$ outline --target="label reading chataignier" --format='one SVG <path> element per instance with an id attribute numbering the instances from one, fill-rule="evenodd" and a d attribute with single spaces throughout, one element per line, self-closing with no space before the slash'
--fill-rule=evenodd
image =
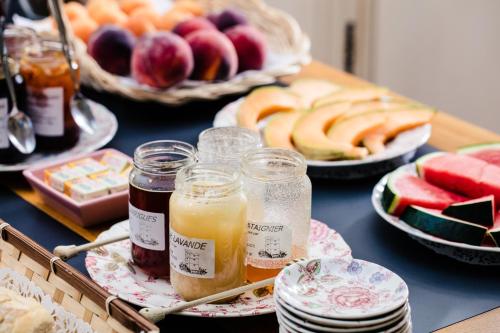
<path id="1" fill-rule="evenodd" d="M 214 278 L 215 272 L 215 241 L 205 239 L 189 238 L 177 233 L 172 229 L 170 229 L 170 240 L 169 244 L 170 248 L 170 266 L 179 273 L 187 276 L 206 279 Z"/>
<path id="2" fill-rule="evenodd" d="M 280 268 L 284 266 L 291 259 L 292 253 L 292 232 L 289 226 L 281 224 L 267 223 L 260 223 L 249 221 L 247 225 L 247 263 L 255 267 L 271 269 Z"/>
<path id="3" fill-rule="evenodd" d="M 8 122 L 8 101 L 6 98 L 2 98 L 1 100 L 0 98 L 0 149 L 5 149 L 9 147 L 8 130 L 7 124 Z"/>
<path id="4" fill-rule="evenodd" d="M 64 92 L 63 87 L 50 87 L 52 88 L 36 89 L 28 88 L 28 107 L 29 114 L 33 122 L 36 134 L 44 136 L 64 136 Z"/>
<path id="5" fill-rule="evenodd" d="M 155 213 L 142 210 L 135 207 L 129 203 L 130 238 L 133 243 L 141 247 L 151 250 L 161 251 L 165 250 L 165 218 L 163 213 Z"/>

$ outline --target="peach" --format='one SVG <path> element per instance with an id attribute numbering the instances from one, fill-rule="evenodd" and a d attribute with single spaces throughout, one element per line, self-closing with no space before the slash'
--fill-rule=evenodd
<path id="1" fill-rule="evenodd" d="M 103 69 L 113 74 L 124 76 L 128 75 L 130 72 L 130 62 L 133 48 L 136 41 L 135 37 L 127 30 L 117 26 L 111 25 L 104 25 L 94 32 L 91 36 L 88 43 L 88 52 Z"/>
<path id="2" fill-rule="evenodd" d="M 187 35 L 186 40 L 192 48 L 195 66 L 191 78 L 195 80 L 205 80 L 209 81 L 216 80 L 226 80 L 234 76 L 238 67 L 238 60 L 235 48 L 229 39 L 222 33 L 216 30 L 199 30 Z"/>
<path id="3" fill-rule="evenodd" d="M 97 23 L 87 16 L 85 16 L 71 21 L 71 26 L 75 35 L 81 39 L 86 43 L 88 43 L 89 39 L 93 32 L 97 30 L 99 28 L 98 27 Z"/>
<path id="4" fill-rule="evenodd" d="M 116 2 L 108 0 L 105 0 L 101 2 L 92 2 L 88 7 L 88 12 L 90 16 L 94 21 L 100 25 L 110 24 L 121 25 L 125 24 L 127 20 L 127 15 L 121 10 Z"/>
<path id="5" fill-rule="evenodd" d="M 71 2 L 64 4 L 63 10 L 70 21 L 83 17 L 87 17 L 88 15 L 87 9 L 81 4 L 80 3 L 75 1 L 71 1 Z"/>
<path id="6" fill-rule="evenodd" d="M 186 79 L 191 73 L 193 69 L 193 56 L 190 48 L 186 41 L 177 35 L 170 32 L 157 32 L 155 33 L 147 34 L 141 37 L 134 48 L 132 56 L 132 75 L 139 83 L 148 85 L 152 87 L 164 89 L 174 85 Z"/>
<path id="7" fill-rule="evenodd" d="M 204 15 L 204 10 L 196 1 L 190 0 L 182 0 L 180 1 L 176 1 L 173 7 L 174 10 L 180 10 L 191 13 L 192 15 L 196 16 L 200 16 Z"/>
<path id="8" fill-rule="evenodd" d="M 248 20 L 243 12 L 239 10 L 230 8 L 226 9 L 219 13 L 212 13 L 206 17 L 213 22 L 217 27 L 221 31 L 223 31 L 234 26 L 239 25 L 244 25 L 248 24 Z"/>
<path id="9" fill-rule="evenodd" d="M 195 17 L 177 24 L 173 30 L 173 32 L 181 36 L 181 37 L 185 37 L 191 33 L 195 31 L 202 30 L 216 30 L 215 25 L 205 18 L 201 17 Z"/>
<path id="10" fill-rule="evenodd" d="M 226 36 L 231 40 L 236 50 L 238 57 L 238 72 L 249 70 L 260 70 L 263 66 L 267 55 L 266 48 L 266 40 L 264 34 L 255 28 L 249 25 L 237 25 L 225 31 Z"/>
<path id="11" fill-rule="evenodd" d="M 183 10 L 177 10 L 173 9 L 166 12 L 159 20 L 156 24 L 156 27 L 160 30 L 172 30 L 177 24 L 181 22 L 189 19 L 193 17 L 193 14 Z"/>
<path id="12" fill-rule="evenodd" d="M 141 7 L 132 12 L 127 21 L 124 25 L 125 28 L 132 32 L 137 36 L 141 36 L 146 33 L 156 31 L 155 23 L 160 19 L 160 16 L 152 9 L 148 7 Z"/>
<path id="13" fill-rule="evenodd" d="M 149 8 L 153 5 L 152 4 L 150 0 L 121 0 L 119 4 L 120 7 L 122 11 L 129 15 L 134 11 L 139 8 Z"/>

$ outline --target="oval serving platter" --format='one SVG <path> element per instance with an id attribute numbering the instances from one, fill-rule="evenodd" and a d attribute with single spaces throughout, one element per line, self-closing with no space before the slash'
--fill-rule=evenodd
<path id="1" fill-rule="evenodd" d="M 341 179 L 355 179 L 364 178 L 385 173 L 410 162 L 419 147 L 423 146 L 429 139 L 431 134 L 431 125 L 428 124 L 400 133 L 397 137 L 387 144 L 387 149 L 382 153 L 371 155 L 361 160 L 319 161 L 321 160 L 308 160 L 308 174 L 312 177 L 318 178 Z M 213 122 L 213 127 L 237 126 L 236 118 L 236 114 L 240 106 L 244 99 L 243 97 L 227 105 L 217 113 Z M 258 127 L 262 130 L 266 123 L 265 120 L 258 123 Z"/>

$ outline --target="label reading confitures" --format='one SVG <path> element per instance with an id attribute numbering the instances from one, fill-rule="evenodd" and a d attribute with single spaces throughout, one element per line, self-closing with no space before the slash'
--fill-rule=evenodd
<path id="1" fill-rule="evenodd" d="M 189 238 L 177 233 L 172 229 L 170 229 L 170 240 L 169 244 L 170 248 L 170 266 L 177 272 L 184 275 L 197 278 L 202 278 L 207 279 L 214 278 L 215 272 L 215 241 L 205 239 Z"/>
<path id="2" fill-rule="evenodd" d="M 291 259 L 292 253 L 292 231 L 287 225 L 270 223 L 260 223 L 249 221 L 247 225 L 248 230 L 247 243 L 247 263 L 255 267 L 271 269 L 280 268 L 284 266 Z"/>
<path id="3" fill-rule="evenodd" d="M 62 87 L 50 87 L 52 88 L 36 89 L 28 88 L 28 106 L 29 114 L 33 122 L 36 134 L 46 136 L 60 136 L 64 135 L 64 91 Z"/>
<path id="4" fill-rule="evenodd" d="M 165 218 L 163 213 L 155 213 L 142 210 L 135 207 L 129 203 L 130 238 L 133 243 L 141 247 L 151 250 L 161 251 L 165 250 Z"/>
<path id="5" fill-rule="evenodd" d="M 0 149 L 5 149 L 9 147 L 8 130 L 7 124 L 8 122 L 8 101 L 6 98 L 2 98 L 1 100 L 0 98 Z"/>

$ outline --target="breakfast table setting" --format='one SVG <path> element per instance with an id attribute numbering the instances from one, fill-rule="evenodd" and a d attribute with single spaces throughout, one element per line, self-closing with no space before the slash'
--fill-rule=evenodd
<path id="1" fill-rule="evenodd" d="M 37 147 L 34 152 L 10 155 L 15 145 L 10 132 L 6 140 L 12 142 L 4 156 L 0 140 L 0 295 L 5 288 L 37 300 L 54 318 L 55 332 L 264 332 L 494 332 L 500 324 L 500 296 L 497 285 L 500 274 L 499 220 L 494 202 L 500 194 L 495 177 L 500 169 L 500 135 L 357 77 L 310 58 L 310 42 L 293 18 L 259 1 L 202 1 L 182 0 L 165 10 L 164 19 L 175 20 L 174 33 L 156 32 L 138 21 L 131 9 L 119 3 L 128 20 L 115 27 L 99 26 L 100 9 L 95 0 L 73 8 L 56 0 L 48 0 L 53 19 L 31 20 L 14 16 L 14 23 L 39 35 L 44 52 L 55 52 L 51 62 L 64 69 L 64 95 L 73 94 L 70 106 L 60 109 L 64 117 L 64 135 L 55 140 L 51 127 L 57 119 L 42 118 L 58 95 L 54 88 L 44 87 L 48 105 L 32 102 L 37 98 L 36 66 L 44 64 L 38 55 L 24 55 L 16 67 L 3 57 L 2 81 L 13 70 L 24 78 L 28 99 L 10 98 L 7 105 L 26 109 L 35 126 Z M 256 42 L 255 57 L 263 56 L 261 34 L 266 37 L 269 51 L 261 64 L 248 63 L 243 52 L 233 56 L 250 68 L 235 69 L 232 58 L 221 51 L 221 67 L 213 67 L 203 52 L 224 37 L 234 44 Z M 110 62 L 101 53 L 116 39 L 123 48 L 144 29 L 150 29 L 130 51 L 132 73 L 122 73 L 118 61 Z M 179 59 L 169 65 L 144 51 L 154 45 L 193 51 L 194 60 Z M 187 33 L 190 18 L 203 33 Z M 84 33 L 94 20 L 97 24 L 91 37 Z M 475 167 L 484 171 L 473 187 Z M 4 29 L 8 48 L 9 26 Z M 170 74 L 161 71 L 178 66 Z M 173 77 L 184 71 L 183 80 Z M 112 20 L 122 19 L 117 11 Z"/>

